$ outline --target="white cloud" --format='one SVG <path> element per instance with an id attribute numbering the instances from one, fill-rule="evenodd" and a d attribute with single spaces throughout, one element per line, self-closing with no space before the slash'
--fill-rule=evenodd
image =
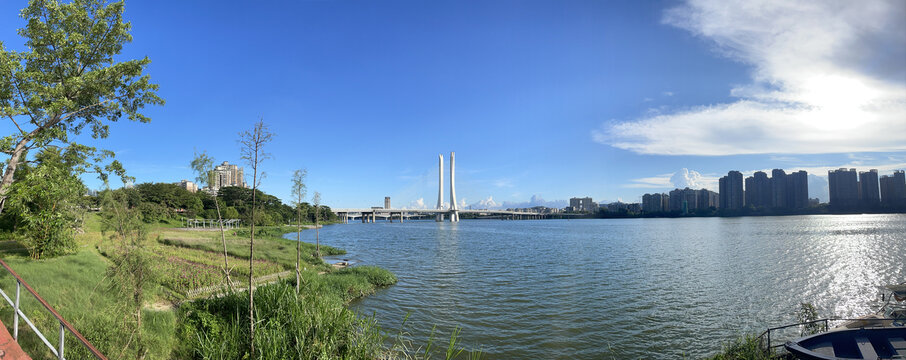
<path id="1" fill-rule="evenodd" d="M 700 106 L 667 113 L 652 114 L 630 121 L 605 125 L 592 132 L 595 141 L 644 154 L 713 155 L 775 153 L 828 153 L 906 150 L 906 58 L 906 2 L 898 0 L 864 2 L 850 1 L 813 1 L 690 0 L 685 4 L 667 11 L 664 22 L 682 28 L 713 43 L 719 53 L 752 66 L 752 83 L 732 89 L 730 94 L 739 98 L 736 102 Z"/>
<path id="2" fill-rule="evenodd" d="M 536 194 L 531 197 L 529 201 L 519 202 L 505 201 L 501 203 L 493 200 L 493 196 L 489 196 L 487 199 L 481 200 L 470 205 L 474 209 L 494 209 L 517 208 L 525 208 L 537 206 L 543 206 L 555 208 L 561 208 L 567 206 L 568 201 L 564 200 L 558 200 L 548 201 L 543 199 L 540 195 Z"/>
<path id="3" fill-rule="evenodd" d="M 480 200 L 477 202 L 469 206 L 474 209 L 495 209 L 497 208 L 501 205 L 495 201 L 494 201 L 492 196 L 490 196 L 486 199 Z"/>
<path id="4" fill-rule="evenodd" d="M 771 156 L 768 158 L 772 161 L 777 162 L 799 162 L 801 161 L 797 158 L 788 156 Z"/>
<path id="5" fill-rule="evenodd" d="M 687 187 L 696 189 L 699 188 L 707 187 L 712 180 L 707 179 L 698 172 L 684 168 L 673 174 L 670 178 L 670 183 L 677 188 L 685 188 Z"/>
<path id="6" fill-rule="evenodd" d="M 426 209 L 423 197 L 416 200 L 411 202 L 410 202 L 407 208 L 412 209 Z"/>
<path id="7" fill-rule="evenodd" d="M 670 179 L 673 174 L 671 173 L 636 179 L 632 179 L 630 184 L 623 185 L 623 187 L 630 188 L 667 188 L 672 186 Z"/>
<path id="8" fill-rule="evenodd" d="M 661 93 L 665 96 L 671 97 L 674 96 L 674 92 L 668 91 L 664 91 L 666 92 Z"/>
<path id="9" fill-rule="evenodd" d="M 704 188 L 716 191 L 719 176 L 706 176 L 694 170 L 684 168 L 673 173 L 663 174 L 630 180 L 633 182 L 622 186 L 628 188 L 642 188 L 659 189 L 688 188 L 699 189 Z"/>

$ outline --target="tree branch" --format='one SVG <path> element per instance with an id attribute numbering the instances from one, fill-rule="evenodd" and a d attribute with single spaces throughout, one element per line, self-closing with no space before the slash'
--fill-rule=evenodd
<path id="1" fill-rule="evenodd" d="M 57 122 L 64 120 L 76 115 L 81 112 L 89 109 L 95 107 L 100 106 L 113 100 L 117 100 L 119 98 L 110 98 L 94 104 L 88 105 L 74 111 L 68 113 L 62 114 Z"/>
<path id="2" fill-rule="evenodd" d="M 19 84 L 11 70 L 11 79 L 13 79 L 13 83 L 16 88 L 16 91 L 18 95 L 23 107 L 27 108 L 27 103 L 24 98 L 24 96 L 19 85 Z M 38 126 L 37 120 L 35 118 L 33 114 L 29 111 L 25 113 L 30 117 L 31 121 L 34 125 Z"/>
<path id="3" fill-rule="evenodd" d="M 53 63 L 57 65 L 57 75 L 59 79 L 60 83 L 65 89 L 66 85 L 64 79 L 63 69 L 63 65 L 59 56 L 52 56 L 54 57 Z M 47 9 L 48 8 L 44 8 L 42 14 L 44 18 L 45 24 L 47 24 L 47 31 L 52 33 L 53 29 L 50 25 L 50 21 L 48 20 Z M 57 55 L 57 50 L 53 42 L 48 42 L 53 54 Z"/>
<path id="4" fill-rule="evenodd" d="M 7 116 L 14 124 L 20 132 L 22 135 L 26 135 L 27 133 L 22 129 L 18 123 L 11 114 L 7 114 Z"/>
<path id="5" fill-rule="evenodd" d="M 105 42 L 113 27 L 108 27 L 100 41 L 96 43 L 89 54 L 88 61 L 90 61 L 97 53 L 97 51 L 102 43 Z M 88 65 L 86 61 L 82 61 L 82 59 L 80 56 L 79 61 L 81 67 L 75 76 L 81 76 Z M 92 25 L 92 29 L 97 22 L 97 21 Z"/>

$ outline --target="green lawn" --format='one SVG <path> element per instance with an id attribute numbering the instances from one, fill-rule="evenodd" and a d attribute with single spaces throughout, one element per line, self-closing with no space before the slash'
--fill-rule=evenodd
<path id="1" fill-rule="evenodd" d="M 122 348 L 121 335 L 111 333 L 123 320 L 114 314 L 121 313 L 122 304 L 106 279 L 107 261 L 97 253 L 87 249 L 83 249 L 74 254 L 45 260 L 32 260 L 26 257 L 3 255 L 4 261 L 27 282 L 70 323 L 105 354 L 112 354 Z M 169 359 L 169 350 L 174 344 L 175 315 L 173 311 L 148 311 L 144 313 L 145 320 L 143 327 L 152 344 L 149 359 Z M 59 329 L 55 319 L 22 287 L 19 305 L 48 339 L 57 339 Z M 20 342 L 25 350 L 35 359 L 52 359 L 52 354 L 24 322 L 20 319 Z M 0 286 L 12 299 L 15 295 L 15 279 L 5 271 L 1 271 Z M 0 318 L 12 334 L 13 309 L 4 300 L 0 312 Z M 67 335 L 66 342 L 67 357 L 78 358 L 81 353 L 75 337 Z M 149 287 L 148 292 L 155 293 L 154 287 Z M 56 345 L 56 340 L 51 341 Z"/>
<path id="2" fill-rule="evenodd" d="M 88 214 L 84 222 L 84 232 L 77 236 L 78 249 L 72 254 L 49 259 L 32 260 L 25 249 L 12 240 L 0 241 L 0 257 L 95 346 L 109 358 L 136 358 L 130 340 L 131 332 L 125 328 L 126 302 L 119 296 L 107 274 L 110 263 L 106 256 L 115 246 L 107 233 L 103 233 L 99 217 L 95 214 Z M 147 248 L 157 274 L 156 281 L 145 289 L 147 302 L 143 314 L 143 333 L 149 343 L 148 359 L 169 359 L 180 346 L 177 328 L 185 328 L 184 320 L 173 307 L 173 301 L 184 301 L 186 290 L 211 284 L 222 284 L 223 247 L 219 231 L 191 231 L 175 229 L 181 222 L 172 221 L 150 227 Z M 378 287 L 395 283 L 395 277 L 384 269 L 370 268 L 335 270 L 315 256 L 315 245 L 302 243 L 303 292 L 333 299 L 340 304 L 371 293 Z M 284 231 L 295 231 L 289 227 L 266 228 L 256 237 L 254 277 L 277 273 L 295 268 L 297 242 L 280 238 Z M 247 229 L 228 231 L 227 242 L 228 261 L 234 281 L 244 285 L 248 275 L 248 246 Z M 55 345 L 60 332 L 57 321 L 22 288 L 21 308 Z M 39 338 L 20 320 L 20 344 L 34 359 L 50 359 L 54 357 Z M 66 335 L 66 358 L 87 358 L 74 336 Z M 0 288 L 12 298 L 15 293 L 15 279 L 4 271 L 0 271 Z M 4 301 L 0 301 L 0 319 L 12 333 L 13 309 Z M 343 254 L 343 250 L 321 245 L 322 255 Z M 346 319 L 343 326 L 353 324 Z"/>

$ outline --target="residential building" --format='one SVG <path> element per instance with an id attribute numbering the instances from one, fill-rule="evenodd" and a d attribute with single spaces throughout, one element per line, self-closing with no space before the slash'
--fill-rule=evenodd
<path id="1" fill-rule="evenodd" d="M 695 190 L 688 188 L 683 189 L 676 189 L 670 192 L 668 200 L 669 206 L 669 211 L 679 211 L 683 213 L 698 209 L 705 209 L 719 206 L 719 195 L 715 192 L 704 189 L 699 190 Z"/>
<path id="2" fill-rule="evenodd" d="M 591 197 L 586 197 L 584 198 L 570 198 L 570 210 L 576 212 L 594 212 L 598 210 L 598 205 L 593 201 Z"/>
<path id="3" fill-rule="evenodd" d="M 181 187 L 193 193 L 197 192 L 198 188 L 198 187 L 194 182 L 187 180 L 183 179 L 177 184 Z"/>
<path id="4" fill-rule="evenodd" d="M 759 171 L 752 174 L 754 175 L 745 179 L 745 205 L 757 208 L 770 208 L 772 205 L 772 191 L 771 180 L 765 172 Z"/>
<path id="5" fill-rule="evenodd" d="M 710 208 L 719 208 L 720 197 L 718 193 L 706 189 L 702 189 L 697 192 L 698 197 L 697 201 L 699 208 L 705 209 Z"/>
<path id="6" fill-rule="evenodd" d="M 390 197 L 388 196 L 384 198 L 384 209 L 391 209 L 391 206 Z"/>
<path id="7" fill-rule="evenodd" d="M 719 208 L 731 210 L 744 208 L 744 200 L 743 177 L 741 172 L 737 171 L 730 171 L 727 176 L 721 177 L 719 180 Z"/>
<path id="8" fill-rule="evenodd" d="M 772 188 L 771 199 L 771 207 L 778 208 L 787 208 L 786 179 L 786 174 L 784 170 L 780 169 L 772 169 L 771 188 Z"/>
<path id="9" fill-rule="evenodd" d="M 213 191 L 217 191 L 222 188 L 232 186 L 247 187 L 244 178 L 243 169 L 237 165 L 232 165 L 225 161 L 220 165 L 215 166 L 213 184 L 210 186 Z"/>
<path id="10" fill-rule="evenodd" d="M 844 168 L 839 168 L 841 169 L 828 171 L 829 196 L 830 206 L 837 208 L 848 208 L 857 206 L 859 202 L 859 185 L 858 183 L 856 169 L 852 168 L 848 170 Z"/>
<path id="11" fill-rule="evenodd" d="M 877 169 L 872 169 L 866 172 L 859 172 L 859 184 L 860 198 L 863 204 L 870 207 L 879 205 L 881 200 L 880 195 L 878 171 Z"/>
<path id="12" fill-rule="evenodd" d="M 880 177 L 880 194 L 882 203 L 886 206 L 897 207 L 906 207 L 906 173 L 902 170 L 897 170 L 891 175 L 885 175 Z"/>
<path id="13" fill-rule="evenodd" d="M 616 212 L 637 213 L 641 211 L 641 206 L 637 203 L 625 203 L 619 201 L 600 206 L 602 210 L 608 212 Z"/>
<path id="14" fill-rule="evenodd" d="M 808 175 L 806 171 L 800 170 L 801 171 L 791 173 L 786 176 L 786 208 L 797 209 L 809 207 L 808 188 Z"/>
<path id="15" fill-rule="evenodd" d="M 647 194 L 643 195 L 642 200 L 642 210 L 649 213 L 658 212 L 662 212 L 669 211 L 669 195 L 661 193 L 657 193 L 655 194 Z"/>

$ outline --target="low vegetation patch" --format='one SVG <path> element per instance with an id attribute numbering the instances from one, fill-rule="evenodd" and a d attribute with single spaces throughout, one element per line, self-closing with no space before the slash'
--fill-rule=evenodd
<path id="1" fill-rule="evenodd" d="M 256 319 L 261 319 L 255 328 L 256 359 L 379 359 L 384 347 L 380 329 L 372 318 L 360 318 L 334 298 L 308 292 L 297 295 L 293 286 L 286 281 L 258 288 L 255 292 L 255 305 Z M 241 359 L 247 356 L 249 336 L 248 315 L 248 294 L 244 292 L 227 295 L 223 297 L 197 301 L 180 307 L 179 347 L 177 357 L 191 359 Z"/>
<path id="2" fill-rule="evenodd" d="M 763 360 L 780 359 L 771 352 L 767 350 L 762 346 L 760 336 L 753 334 L 747 334 L 725 344 L 720 353 L 711 357 L 710 360 L 737 360 L 741 359 L 752 360 Z"/>

